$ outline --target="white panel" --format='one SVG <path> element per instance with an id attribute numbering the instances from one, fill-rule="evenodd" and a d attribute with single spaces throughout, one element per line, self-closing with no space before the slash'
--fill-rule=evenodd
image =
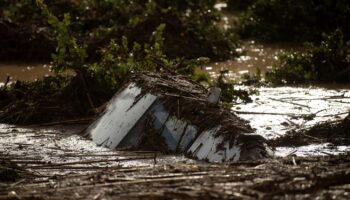
<path id="1" fill-rule="evenodd" d="M 158 98 L 155 96 L 150 94 L 146 94 L 140 99 L 135 103 L 136 97 L 141 94 L 141 89 L 137 87 L 133 82 L 129 86 L 113 98 L 110 102 L 102 116 L 88 128 L 88 132 L 89 132 L 94 142 L 113 149 L 117 147 L 122 140 L 129 132 L 135 125 L 138 121 L 155 101 Z"/>
<path id="2" fill-rule="evenodd" d="M 219 127 L 215 127 L 217 128 L 211 129 L 212 130 L 202 132 L 198 138 L 197 138 L 188 151 L 188 153 L 192 155 L 192 156 L 201 160 L 206 160 L 210 162 L 217 162 L 234 161 L 238 161 L 240 156 L 240 147 L 237 145 L 233 145 L 233 147 L 229 148 L 229 144 L 228 142 L 224 142 L 223 147 L 223 149 L 217 149 L 218 145 L 222 143 L 223 142 L 223 138 L 219 136 L 220 137 L 215 137 L 216 132 L 221 128 Z"/>
<path id="3" fill-rule="evenodd" d="M 197 133 L 197 129 L 193 126 L 192 125 L 188 125 L 183 136 L 182 137 L 180 143 L 178 147 L 178 150 L 181 152 L 185 152 L 190 144 L 194 141 L 195 138 Z"/>
<path id="4" fill-rule="evenodd" d="M 178 119 L 174 116 L 172 116 L 166 121 L 165 125 L 162 135 L 165 139 L 168 146 L 170 150 L 175 151 L 178 144 L 179 144 L 181 136 L 183 133 L 187 123 L 183 121 Z"/>
<path id="5" fill-rule="evenodd" d="M 192 156 L 197 158 L 201 160 L 206 159 L 209 153 L 210 152 L 214 142 L 213 138 L 210 136 L 214 133 L 220 128 L 218 127 L 217 127 L 210 130 L 202 132 L 195 141 L 192 145 L 188 151 L 188 153 L 192 154 Z"/>

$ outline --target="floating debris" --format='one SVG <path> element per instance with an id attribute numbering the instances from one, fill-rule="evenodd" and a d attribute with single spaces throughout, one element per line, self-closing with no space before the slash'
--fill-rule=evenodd
<path id="1" fill-rule="evenodd" d="M 221 92 L 218 88 L 210 89 L 209 93 L 204 87 L 187 79 L 183 76 L 168 74 L 157 74 L 146 72 L 134 76 L 110 101 L 100 116 L 87 129 L 85 133 L 97 144 L 113 149 L 125 149 L 152 150 L 175 153 L 183 153 L 195 158 L 212 162 L 232 162 L 250 159 L 261 159 L 270 157 L 273 153 L 262 136 L 255 135 L 253 129 L 244 121 L 230 111 L 217 104 Z"/>

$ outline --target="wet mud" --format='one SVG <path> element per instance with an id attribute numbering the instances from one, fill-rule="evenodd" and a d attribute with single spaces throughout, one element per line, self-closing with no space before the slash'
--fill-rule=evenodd
<path id="1" fill-rule="evenodd" d="M 308 140 L 308 142 L 299 144 L 290 139 L 289 145 L 282 143 L 275 150 L 276 158 L 258 161 L 218 164 L 211 164 L 190 159 L 180 155 L 164 155 L 156 152 L 134 151 L 113 151 L 96 145 L 78 134 L 88 125 L 74 126 L 52 124 L 48 127 L 23 127 L 4 125 L 0 125 L 0 141 L 1 173 L 5 174 L 0 181 L 0 199 L 145 199 L 166 199 L 173 198 L 194 199 L 254 199 L 258 198 L 272 199 L 322 198 L 348 199 L 350 190 L 350 167 L 349 144 L 343 140 L 339 143 L 321 139 L 321 135 L 317 135 L 318 131 L 314 131 L 312 138 L 319 138 L 320 141 Z M 251 126 L 256 129 L 257 133 L 269 140 L 287 137 L 290 130 L 313 130 L 312 127 L 321 122 L 343 123 L 349 110 L 349 91 L 345 89 L 332 90 L 320 88 L 267 88 L 261 87 L 253 98 L 251 103 L 235 105 L 232 109 L 237 115 L 249 121 Z"/>
<path id="2" fill-rule="evenodd" d="M 325 122 L 318 124 L 314 126 L 309 129 L 298 131 L 293 130 L 286 133 L 285 135 L 269 142 L 275 146 L 303 146 L 312 144 L 329 143 L 336 146 L 343 145 L 350 145 L 350 133 L 349 135 L 350 127 L 350 123 L 349 116 L 343 120 L 336 121 L 330 122 Z"/>
<path id="3" fill-rule="evenodd" d="M 105 148 L 98 147 L 91 141 L 77 135 L 84 126 L 77 126 L 69 127 L 65 126 L 45 127 L 21 127 L 1 125 L 0 132 L 0 156 L 2 161 L 0 165 L 2 171 L 7 166 L 11 166 L 15 173 L 9 172 L 7 179 L 0 179 L 0 199 L 143 199 L 170 199 L 174 198 L 191 199 L 195 198 L 206 199 L 251 199 L 261 198 L 265 199 L 326 198 L 348 199 L 350 190 L 350 154 L 300 157 L 293 154 L 266 160 L 233 163 L 229 164 L 211 164 L 188 159 L 180 155 L 170 156 L 152 152 L 111 151 Z"/>

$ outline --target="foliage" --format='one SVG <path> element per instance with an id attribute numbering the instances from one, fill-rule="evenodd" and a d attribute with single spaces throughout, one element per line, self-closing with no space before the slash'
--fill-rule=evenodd
<path id="1" fill-rule="evenodd" d="M 123 0 L 118 1 L 104 0 L 82 0 L 78 1 L 68 0 L 49 0 L 51 1 L 44 1 L 51 13 L 63 22 L 70 22 L 70 34 L 76 38 L 76 41 L 85 41 L 88 45 L 87 52 L 89 59 L 95 61 L 101 58 L 100 49 L 106 47 L 113 38 L 118 44 L 122 42 L 122 36 L 127 36 L 131 45 L 135 42 L 142 44 L 147 43 L 153 32 L 160 24 L 165 24 L 167 28 L 164 30 L 163 35 L 164 54 L 173 59 L 184 57 L 186 58 L 209 57 L 216 60 L 221 59 L 226 59 L 236 55 L 233 49 L 237 46 L 237 38 L 234 34 L 222 31 L 216 24 L 220 19 L 220 14 L 214 8 L 216 0 L 207 0 L 203 1 L 197 0 L 188 1 L 180 0 L 173 1 L 161 0 L 152 0 L 148 1 L 140 0 L 129 1 Z M 15 3 L 10 0 L 4 0 L 6 3 L 0 2 L 0 8 L 4 11 L 0 15 L 0 22 L 10 23 L 10 27 L 16 27 L 16 30 L 25 26 L 27 30 L 33 30 L 28 33 L 32 38 L 43 34 L 46 42 L 52 41 L 53 31 L 49 28 L 45 18 L 40 15 L 40 11 L 35 5 L 35 0 L 20 0 Z M 70 18 L 66 15 L 63 13 L 70 13 Z M 12 34 L 19 35 L 14 30 Z M 51 47 L 48 51 L 52 53 Z"/>
<path id="2" fill-rule="evenodd" d="M 241 89 L 236 90 L 234 87 L 235 83 L 233 81 L 227 80 L 226 76 L 228 72 L 227 70 L 222 70 L 224 71 L 221 71 L 219 76 L 215 84 L 217 87 L 221 88 L 221 101 L 222 101 L 227 104 L 228 103 L 227 107 L 228 106 L 230 106 L 232 102 L 237 102 L 242 101 L 240 102 L 248 103 L 252 101 L 248 92 L 249 91 L 243 90 L 239 90 Z"/>
<path id="3" fill-rule="evenodd" d="M 273 71 L 266 74 L 267 81 L 277 84 L 286 83 L 296 83 L 319 82 L 348 82 L 350 79 L 350 41 L 345 41 L 341 30 L 337 29 L 335 32 L 329 35 L 324 35 L 324 40 L 318 45 L 310 43 L 305 44 L 305 52 L 289 52 L 279 56 L 280 63 L 274 66 Z"/>
<path id="4" fill-rule="evenodd" d="M 258 38 L 267 41 L 295 41 L 299 42 L 312 41 L 321 41 L 323 33 L 329 34 L 339 28 L 343 33 L 346 40 L 350 39 L 350 1 L 346 0 L 306 0 L 258 0 L 246 10 L 240 17 L 237 29 L 241 36 Z"/>
<path id="5" fill-rule="evenodd" d="M 146 70 L 160 72 L 164 71 L 186 75 L 196 81 L 208 81 L 208 75 L 195 72 L 196 67 L 210 62 L 208 57 L 215 59 L 227 58 L 235 54 L 236 36 L 231 33 L 224 33 L 215 24 L 221 18 L 214 8 L 215 0 L 199 1 L 187 1 L 179 0 L 175 1 L 155 0 L 148 1 L 138 0 L 134 1 L 86 0 L 77 1 L 65 0 L 56 0 L 44 2 L 44 0 L 36 0 L 37 8 L 32 8 L 34 0 L 20 1 L 11 11 L 8 6 L 0 4 L 5 10 L 10 12 L 6 19 L 1 16 L 0 20 L 13 25 L 30 24 L 35 33 L 40 29 L 47 40 L 52 41 L 57 45 L 52 58 L 53 67 L 57 77 L 50 77 L 34 83 L 17 83 L 16 86 L 5 91 L 1 95 L 13 100 L 6 102 L 2 102 L 0 120 L 12 123 L 22 123 L 43 122 L 60 119 L 60 117 L 73 117 L 93 114 L 96 108 L 108 100 L 130 75 L 139 71 Z M 68 69 L 75 71 L 75 76 L 61 78 L 60 73 Z M 22 13 L 24 8 L 29 11 L 18 17 L 12 13 Z M 49 111 L 52 118 L 39 118 Z M 16 99 L 18 90 L 21 94 L 20 98 Z M 38 15 L 41 10 L 42 16 Z"/>
<path id="6" fill-rule="evenodd" d="M 258 0 L 226 0 L 228 10 L 234 11 L 237 10 L 242 11 L 246 10 L 253 4 Z"/>
<path id="7" fill-rule="evenodd" d="M 260 69 L 261 68 L 257 68 L 255 74 L 251 75 L 248 73 L 243 74 L 241 78 L 242 78 L 243 81 L 241 82 L 245 85 L 258 85 L 262 83 L 262 73 Z"/>
<path id="8" fill-rule="evenodd" d="M 43 3 L 43 0 L 36 0 L 36 3 L 48 20 L 48 22 L 51 26 L 56 36 L 57 45 L 55 54 L 52 54 L 53 64 L 52 68 L 56 73 L 61 72 L 69 68 L 74 70 L 79 73 L 82 69 L 86 60 L 87 56 L 86 50 L 87 46 L 85 45 L 78 45 L 77 40 L 69 34 L 70 14 L 64 14 L 63 20 L 61 21 L 54 15 L 49 11 L 47 5 Z"/>

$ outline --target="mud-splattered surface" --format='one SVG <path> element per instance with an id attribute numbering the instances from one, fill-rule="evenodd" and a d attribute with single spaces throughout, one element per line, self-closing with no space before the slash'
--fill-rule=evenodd
<path id="1" fill-rule="evenodd" d="M 79 135 L 84 126 L 19 127 L 6 125 L 0 125 L 0 199 L 131 199 L 171 199 L 175 198 L 188 199 L 247 199 L 251 198 L 280 199 L 318 198 L 323 199 L 348 199 L 350 190 L 350 157 L 348 153 L 350 149 L 348 145 L 335 146 L 329 143 L 294 147 L 276 147 L 276 158 L 268 160 L 225 164 L 212 164 L 192 160 L 181 155 L 163 155 L 153 152 L 112 151 L 98 146 Z M 287 130 L 295 128 L 305 128 L 321 121 L 336 120 L 341 120 L 346 116 L 342 113 L 349 112 L 348 101 L 348 90 L 325 90 L 321 88 L 259 88 L 259 95 L 253 97 L 253 103 L 236 106 L 232 108 L 241 116 L 251 121 L 251 125 L 256 128 L 258 133 L 269 139 L 283 136 Z"/>
<path id="2" fill-rule="evenodd" d="M 249 163 L 217 164 L 211 164 L 193 160 L 181 155 L 162 155 L 152 152 L 113 151 L 97 146 L 91 141 L 78 135 L 85 126 L 18 127 L 0 124 L 0 199 L 131 199 L 157 199 L 174 198 L 191 199 L 195 198 L 206 199 L 247 199 L 251 198 L 280 199 L 318 198 L 323 199 L 348 199 L 350 190 L 350 167 L 349 144 L 336 145 L 328 143 L 317 143 L 304 146 L 281 146 L 276 148 L 276 158 L 262 161 L 253 161 Z M 259 92 L 253 96 L 253 103 L 236 105 L 232 108 L 238 115 L 248 120 L 257 132 L 268 139 L 272 139 L 283 136 L 289 130 L 298 130 L 310 127 L 322 121 L 340 121 L 348 114 L 350 106 L 350 95 L 348 89 L 300 88 L 283 87 L 279 88 L 272 88 L 262 87 L 255 89 Z"/>
<path id="3" fill-rule="evenodd" d="M 13 178 L 9 181 L 9 176 L 0 176 L 0 199 L 160 199 L 249 199 L 253 198 L 278 199 L 320 198 L 325 199 L 348 199 L 350 192 L 350 155 L 320 157 L 297 157 L 290 155 L 283 158 L 277 158 L 269 160 L 217 165 L 194 161 L 180 156 L 168 156 L 156 155 L 152 152 L 135 152 L 111 151 L 95 146 L 92 142 L 72 133 L 79 131 L 81 127 L 72 127 L 68 129 L 57 127 L 48 129 L 38 128 L 21 129 L 17 127 L 10 127 L 3 125 L 0 132 L 1 147 L 0 152 L 0 174 L 11 166 Z"/>

